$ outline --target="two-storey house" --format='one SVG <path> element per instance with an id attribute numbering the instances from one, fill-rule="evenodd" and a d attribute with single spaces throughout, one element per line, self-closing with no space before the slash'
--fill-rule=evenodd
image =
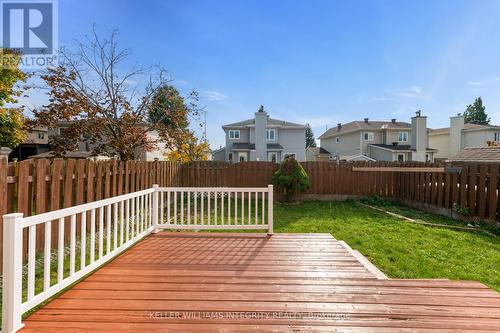
<path id="1" fill-rule="evenodd" d="M 232 162 L 253 161 L 266 161 L 279 162 L 289 156 L 293 156 L 299 161 L 305 161 L 305 136 L 306 126 L 281 120 L 270 118 L 262 105 L 254 118 L 222 126 L 225 133 L 225 138 L 226 146 L 213 152 L 212 156 L 213 160 Z"/>
<path id="2" fill-rule="evenodd" d="M 433 156 L 436 150 L 429 148 L 428 135 L 428 130 L 426 126 L 426 116 L 422 116 L 419 110 L 411 120 L 412 123 L 400 122 L 395 119 L 388 121 L 372 121 L 366 118 L 362 121 L 353 121 L 346 124 L 339 124 L 335 127 L 328 130 L 319 137 L 320 143 L 320 147 L 329 152 L 333 159 L 348 160 L 355 160 L 402 161 L 433 161 Z"/>
<path id="3" fill-rule="evenodd" d="M 431 130 L 429 134 L 429 140 L 431 147 L 439 149 L 435 157 L 439 160 L 453 159 L 455 155 L 459 154 L 463 149 L 467 148 L 488 147 L 488 141 L 493 141 L 500 142 L 500 126 L 469 123 L 465 123 L 465 119 L 463 115 L 459 114 L 456 116 L 450 117 L 450 127 Z"/>

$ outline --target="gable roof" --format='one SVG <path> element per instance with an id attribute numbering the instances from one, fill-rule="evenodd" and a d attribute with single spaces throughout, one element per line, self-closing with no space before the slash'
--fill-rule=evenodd
<path id="1" fill-rule="evenodd" d="M 456 155 L 449 160 L 453 161 L 464 161 L 493 162 L 500 162 L 500 146 L 495 146 L 491 147 L 468 147 L 463 149 Z"/>
<path id="2" fill-rule="evenodd" d="M 323 154 L 331 155 L 330 154 L 326 149 L 325 149 L 321 147 L 309 147 L 305 149 L 316 155 Z"/>
<path id="3" fill-rule="evenodd" d="M 268 116 L 267 122 L 268 126 L 273 126 L 294 127 L 303 127 L 305 128 L 306 126 L 301 124 L 270 118 Z M 245 120 L 242 121 L 229 124 L 223 125 L 222 128 L 237 127 L 254 126 L 255 124 L 255 120 L 256 119 L 253 118 Z"/>
<path id="4" fill-rule="evenodd" d="M 363 120 L 361 121 L 354 121 L 341 125 L 340 131 L 337 125 L 329 129 L 318 138 L 320 139 L 324 139 L 329 137 L 348 133 L 353 132 L 360 130 L 380 130 L 385 128 L 392 129 L 402 129 L 400 128 L 410 129 L 412 124 L 404 122 L 380 121 L 370 121 L 366 122 Z"/>
<path id="5" fill-rule="evenodd" d="M 464 131 L 471 131 L 485 129 L 500 129 L 500 126 L 492 125 L 488 125 L 469 123 L 465 123 L 464 126 Z M 449 133 L 450 129 L 450 127 L 444 127 L 446 128 L 442 128 L 432 129 L 430 130 L 429 134 L 444 134 Z"/>

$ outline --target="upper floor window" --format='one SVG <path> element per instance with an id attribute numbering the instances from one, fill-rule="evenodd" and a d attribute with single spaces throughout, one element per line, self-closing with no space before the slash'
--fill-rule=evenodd
<path id="1" fill-rule="evenodd" d="M 239 139 L 240 137 L 240 131 L 238 130 L 229 130 L 229 138 L 232 139 Z"/>
<path id="2" fill-rule="evenodd" d="M 398 141 L 401 142 L 408 142 L 408 132 L 399 132 L 398 135 Z"/>
<path id="3" fill-rule="evenodd" d="M 266 136 L 267 140 L 272 141 L 276 140 L 276 130 L 274 129 L 267 129 L 266 132 Z"/>
<path id="4" fill-rule="evenodd" d="M 374 133 L 372 132 L 364 132 L 363 135 L 363 140 L 366 141 L 374 141 Z"/>
<path id="5" fill-rule="evenodd" d="M 494 135 L 494 141 L 499 142 L 500 142 L 500 132 L 495 132 Z"/>
<path id="6" fill-rule="evenodd" d="M 45 133 L 38 133 L 38 139 L 43 139 L 41 140 L 45 139 Z"/>

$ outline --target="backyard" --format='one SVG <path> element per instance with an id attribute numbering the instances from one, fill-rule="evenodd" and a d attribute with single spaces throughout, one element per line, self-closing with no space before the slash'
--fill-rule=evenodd
<path id="1" fill-rule="evenodd" d="M 500 292 L 500 240 L 495 236 L 481 232 L 471 232 L 409 223 L 403 220 L 358 204 L 354 201 L 336 202 L 326 202 L 312 201 L 294 205 L 276 204 L 274 208 L 275 222 L 275 232 L 304 233 L 329 233 L 339 240 L 343 240 L 364 255 L 390 278 L 443 278 L 455 280 L 477 280 Z M 456 221 L 436 215 L 423 213 L 413 209 L 395 206 L 399 213 L 406 212 L 408 216 L 423 215 L 427 222 L 458 224 Z"/>

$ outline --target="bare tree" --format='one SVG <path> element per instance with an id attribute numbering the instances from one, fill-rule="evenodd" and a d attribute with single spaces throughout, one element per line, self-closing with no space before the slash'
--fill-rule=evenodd
<path id="1" fill-rule="evenodd" d="M 61 52 L 61 63 L 58 67 L 49 69 L 42 77 L 50 89 L 49 95 L 50 101 L 48 105 L 34 111 L 34 124 L 52 127 L 59 127 L 61 122 L 65 123 L 59 136 L 52 137 L 51 142 L 58 154 L 63 154 L 67 151 L 76 150 L 78 142 L 84 141 L 95 153 L 111 155 L 117 154 L 124 160 L 137 158 L 140 152 L 154 149 L 159 139 L 153 139 L 147 134 L 152 131 L 157 131 L 161 141 L 172 146 L 184 132 L 183 126 L 176 126 L 176 121 L 180 123 L 185 115 L 179 114 L 179 119 L 173 119 L 173 126 L 166 126 L 161 122 L 151 122 L 150 112 L 169 112 L 157 106 L 159 92 L 171 81 L 166 70 L 159 66 L 144 67 L 132 66 L 126 69 L 126 62 L 131 54 L 131 49 L 120 49 L 117 41 L 118 31 L 114 29 L 107 38 L 101 38 L 94 27 L 91 35 L 86 37 L 85 42 L 78 42 L 76 53 L 64 48 Z M 196 103 L 185 109 L 185 113 L 196 112 Z"/>

